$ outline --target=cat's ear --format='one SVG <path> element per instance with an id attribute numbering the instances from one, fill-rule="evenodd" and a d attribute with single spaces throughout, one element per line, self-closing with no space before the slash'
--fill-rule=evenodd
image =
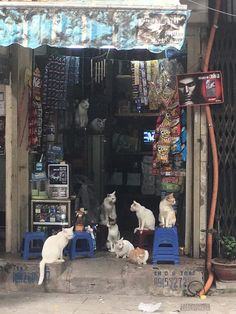
<path id="1" fill-rule="evenodd" d="M 119 240 L 122 240 L 123 242 L 123 237 Z"/>
<path id="2" fill-rule="evenodd" d="M 111 195 L 115 195 L 116 191 L 115 190 L 112 194 L 111 192 Z"/>

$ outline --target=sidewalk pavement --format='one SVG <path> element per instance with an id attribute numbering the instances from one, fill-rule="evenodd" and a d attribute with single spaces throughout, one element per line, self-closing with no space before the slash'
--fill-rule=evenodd
<path id="1" fill-rule="evenodd" d="M 0 293 L 0 313 L 9 314 L 15 313 L 20 314 L 32 313 L 33 314 L 119 314 L 137 314 L 145 313 L 138 309 L 140 303 L 147 305 L 161 303 L 159 309 L 154 313 L 169 314 L 176 314 L 180 313 L 193 314 L 236 314 L 236 305 L 235 296 L 223 295 L 219 297 L 214 296 L 208 297 L 204 300 L 196 297 L 177 297 L 149 296 L 145 295 L 141 296 L 127 296 L 121 295 L 87 294 L 42 293 L 26 292 L 9 292 L 5 291 Z"/>

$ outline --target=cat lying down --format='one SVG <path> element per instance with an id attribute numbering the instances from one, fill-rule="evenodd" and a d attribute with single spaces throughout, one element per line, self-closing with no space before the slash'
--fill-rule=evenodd
<path id="1" fill-rule="evenodd" d="M 120 258 L 119 257 L 123 258 L 127 258 L 129 255 L 130 251 L 134 249 L 134 247 L 132 243 L 127 240 L 125 240 L 124 241 L 123 236 L 120 240 L 116 241 L 114 249 L 116 254 L 116 258 Z"/>
<path id="2" fill-rule="evenodd" d="M 134 263 L 139 265 L 144 264 L 144 265 L 147 264 L 147 261 L 149 257 L 149 253 L 148 251 L 138 247 L 134 249 L 133 249 L 129 252 L 128 259 L 131 263 Z"/>
<path id="3" fill-rule="evenodd" d="M 41 285 L 43 282 L 45 274 L 45 266 L 47 263 L 64 262 L 63 256 L 63 252 L 64 248 L 68 245 L 69 240 L 73 238 L 73 227 L 74 229 L 73 225 L 71 228 L 65 228 L 61 231 L 59 232 L 55 235 L 48 237 L 44 243 L 42 251 L 42 259 L 39 265 L 40 270 L 40 274 L 39 278 L 38 285 Z"/>

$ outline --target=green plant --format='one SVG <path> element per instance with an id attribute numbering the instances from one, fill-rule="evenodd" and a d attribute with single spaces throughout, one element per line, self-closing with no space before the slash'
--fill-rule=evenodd
<path id="1" fill-rule="evenodd" d="M 231 261 L 234 260 L 236 260 L 236 238 L 232 236 L 223 236 L 220 241 L 221 247 L 221 251 L 222 257 Z"/>

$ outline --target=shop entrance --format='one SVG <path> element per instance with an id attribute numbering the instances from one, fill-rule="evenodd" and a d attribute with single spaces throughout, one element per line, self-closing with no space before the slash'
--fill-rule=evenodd
<path id="1" fill-rule="evenodd" d="M 37 102 L 37 89 L 35 103 L 33 100 L 30 117 L 33 121 L 38 119 L 41 126 L 32 127 L 32 133 L 38 138 L 38 142 L 31 141 L 32 173 L 34 173 L 40 158 L 46 171 L 49 163 L 55 163 L 59 160 L 65 160 L 69 167 L 70 194 L 73 198 L 68 209 L 71 224 L 75 223 L 77 209 L 83 207 L 90 212 L 88 223 L 99 222 L 99 207 L 107 193 L 116 192 L 117 222 L 122 236 L 132 240 L 134 228 L 138 225 L 136 215 L 129 210 L 134 200 L 153 211 L 158 226 L 159 204 L 162 198 L 173 192 L 177 200 L 176 211 L 180 245 L 184 247 L 185 215 L 184 187 L 185 177 L 185 163 L 184 150 L 186 144 L 183 131 L 186 130 L 186 121 L 181 120 L 184 115 L 184 110 L 180 110 L 174 100 L 175 80 L 177 74 L 184 72 L 186 65 L 186 55 L 182 53 L 166 58 L 164 54 L 155 54 L 145 50 L 118 51 L 113 49 L 104 50 L 90 49 L 63 49 L 46 47 L 34 50 L 34 71 L 38 69 L 35 75 L 40 77 L 42 98 Z M 31 206 L 31 228 L 40 230 L 46 226 L 38 224 L 35 211 L 40 212 L 37 202 L 37 196 L 33 198 Z M 79 105 L 84 102 L 85 123 L 80 120 Z M 169 124 L 163 126 L 163 121 L 170 111 L 172 115 L 171 128 Z M 52 93 L 57 94 L 61 91 L 61 99 L 51 97 Z M 158 153 L 157 149 L 167 149 L 168 153 Z M 63 76 L 67 75 L 68 81 L 63 81 Z M 157 146 L 153 156 L 153 145 Z M 42 207 L 43 198 L 39 201 Z M 66 71 L 71 71 L 69 77 Z M 55 230 L 51 226 L 51 233 Z"/>

